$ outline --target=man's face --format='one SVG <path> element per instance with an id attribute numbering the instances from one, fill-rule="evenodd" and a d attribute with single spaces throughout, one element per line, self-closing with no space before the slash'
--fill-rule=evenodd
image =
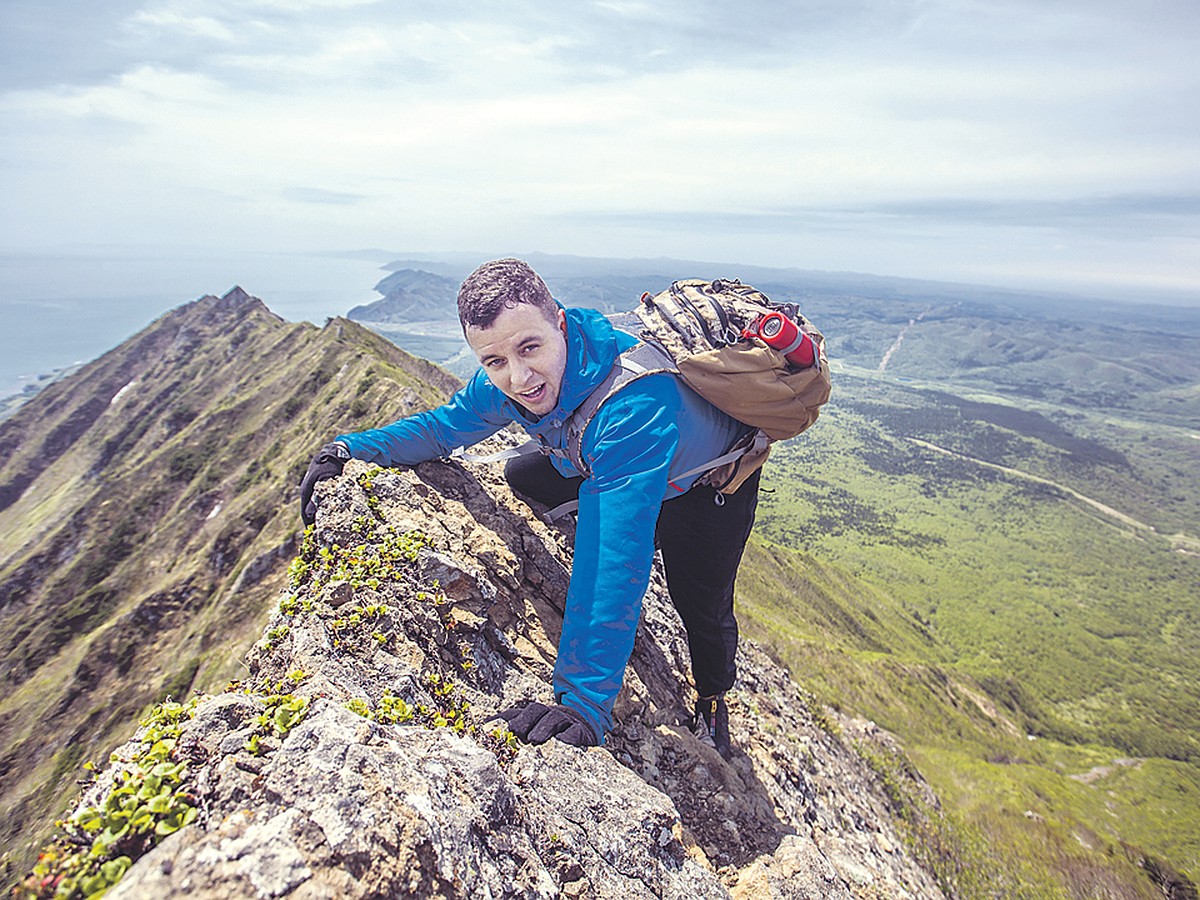
<path id="1" fill-rule="evenodd" d="M 552 321 L 541 310 L 527 303 L 520 303 L 510 308 L 504 308 L 489 328 L 466 327 L 466 340 L 478 358 L 490 381 L 500 390 L 535 416 L 543 416 L 557 407 L 566 365 L 567 352 L 565 314 L 558 308 Z"/>

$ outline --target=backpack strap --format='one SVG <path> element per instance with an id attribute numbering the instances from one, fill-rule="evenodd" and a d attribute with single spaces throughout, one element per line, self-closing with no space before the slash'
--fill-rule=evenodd
<path id="1" fill-rule="evenodd" d="M 751 453 L 761 453 L 771 442 L 768 436 L 760 430 L 755 430 L 736 442 L 729 451 L 701 465 L 695 467 L 677 476 L 673 480 L 681 480 L 692 476 L 710 472 L 734 462 L 744 456 Z M 719 484 L 712 485 L 719 490 L 725 485 Z"/>
<path id="2" fill-rule="evenodd" d="M 678 481 L 694 475 L 705 474 L 694 484 L 705 484 L 714 488 L 714 503 L 719 506 L 724 505 L 725 495 L 734 493 L 745 479 L 765 461 L 772 441 L 762 430 L 755 430 L 740 438 L 726 453 L 677 476 L 671 481 Z M 579 504 L 576 498 L 548 510 L 542 518 L 552 524 L 567 515 L 576 512 Z M 742 459 L 752 459 L 750 466 L 743 471 Z"/>
<path id="3" fill-rule="evenodd" d="M 678 374 L 673 361 L 666 351 L 654 343 L 642 341 L 620 355 L 606 377 L 584 400 L 567 421 L 567 440 L 565 449 L 549 449 L 550 454 L 567 458 L 582 476 L 589 477 L 592 472 L 583 457 L 582 450 L 583 436 L 602 404 L 612 396 L 632 382 L 648 375 L 665 373 Z"/>
<path id="4" fill-rule="evenodd" d="M 467 452 L 464 447 L 457 447 L 449 454 L 449 458 L 474 463 L 494 463 L 537 452 L 543 452 L 541 445 L 536 441 L 531 439 L 516 447 L 487 454 L 478 454 Z"/>

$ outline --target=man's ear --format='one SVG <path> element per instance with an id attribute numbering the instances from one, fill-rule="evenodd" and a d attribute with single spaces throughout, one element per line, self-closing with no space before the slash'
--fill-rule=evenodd
<path id="1" fill-rule="evenodd" d="M 567 334 L 567 327 L 565 314 L 565 310 L 560 306 L 557 311 L 557 324 L 565 338 Z"/>

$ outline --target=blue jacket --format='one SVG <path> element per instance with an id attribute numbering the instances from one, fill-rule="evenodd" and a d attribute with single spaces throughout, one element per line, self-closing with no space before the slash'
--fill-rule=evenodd
<path id="1" fill-rule="evenodd" d="M 612 724 L 611 712 L 632 647 L 654 556 L 654 534 L 661 503 L 686 491 L 699 476 L 676 480 L 672 478 L 723 454 L 747 428 L 712 406 L 671 374 L 641 377 L 603 403 L 584 436 L 583 455 L 593 470 L 580 489 L 573 564 L 554 674 L 555 698 L 585 714 L 600 741 Z M 355 458 L 385 466 L 409 465 L 448 455 L 456 448 L 470 446 L 514 422 L 553 448 L 565 447 L 567 418 L 609 373 L 619 353 L 637 342 L 593 309 L 567 309 L 567 362 L 557 408 L 536 420 L 529 419 L 521 407 L 493 386 L 482 369 L 445 405 L 377 429 L 339 436 Z M 553 456 L 554 465 L 565 476 L 579 475 L 568 460 Z"/>

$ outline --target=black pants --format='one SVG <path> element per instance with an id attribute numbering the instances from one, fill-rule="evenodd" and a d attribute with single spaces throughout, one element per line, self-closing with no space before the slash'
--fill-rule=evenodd
<path id="1" fill-rule="evenodd" d="M 699 485 L 662 505 L 655 534 L 662 554 L 670 596 L 683 621 L 686 630 L 696 689 L 702 697 L 727 691 L 735 681 L 738 628 L 733 609 L 733 594 L 737 570 L 754 522 L 760 473 L 756 471 L 735 494 L 725 496 L 723 505 L 717 505 L 713 488 Z M 539 453 L 510 459 L 505 472 L 509 484 L 517 493 L 551 507 L 576 499 L 583 478 L 565 478 L 556 471 L 548 458 Z"/>

